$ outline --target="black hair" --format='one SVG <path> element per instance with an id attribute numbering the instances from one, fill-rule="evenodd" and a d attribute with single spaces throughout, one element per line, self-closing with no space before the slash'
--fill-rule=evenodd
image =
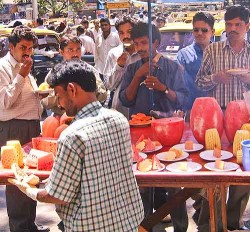
<path id="1" fill-rule="evenodd" d="M 71 42 L 76 43 L 80 43 L 78 44 L 82 45 L 82 43 L 80 39 L 79 38 L 79 37 L 69 34 L 68 35 L 64 35 L 60 40 L 60 49 L 63 50 L 64 50 L 65 47 L 68 46 L 69 43 Z"/>
<path id="2" fill-rule="evenodd" d="M 210 13 L 206 12 L 200 12 L 196 13 L 193 17 L 193 24 L 198 21 L 202 21 L 208 24 L 211 28 L 212 29 L 213 29 L 215 20 L 213 16 Z"/>
<path id="3" fill-rule="evenodd" d="M 89 21 L 87 19 L 83 19 L 81 22 L 81 24 L 85 24 L 89 25 Z"/>
<path id="4" fill-rule="evenodd" d="M 80 25 L 80 27 L 79 25 L 76 29 L 77 33 L 78 36 L 84 33 L 85 29 L 84 27 Z"/>
<path id="5" fill-rule="evenodd" d="M 249 24 L 249 11 L 246 7 L 238 5 L 236 5 L 228 7 L 224 16 L 225 21 L 234 19 L 238 17 L 247 24 L 248 22 Z"/>
<path id="6" fill-rule="evenodd" d="M 43 19 L 41 18 L 37 18 L 36 22 L 40 25 L 43 25 Z"/>
<path id="7" fill-rule="evenodd" d="M 30 41 L 32 41 L 34 45 L 34 48 L 37 44 L 37 40 L 38 41 L 37 37 L 33 31 L 29 27 L 22 25 L 15 27 L 12 31 L 9 37 L 8 36 L 9 43 L 13 44 L 14 46 L 15 47 L 17 43 L 18 43 L 23 39 Z"/>
<path id="8" fill-rule="evenodd" d="M 156 19 L 156 22 L 161 22 L 161 21 L 165 23 L 166 21 L 166 19 L 164 17 L 160 16 L 159 15 Z"/>
<path id="9" fill-rule="evenodd" d="M 119 31 L 119 27 L 124 24 L 129 23 L 130 23 L 132 27 L 133 27 L 135 23 L 134 19 L 130 18 L 132 17 L 124 16 L 123 18 L 116 21 L 115 26 L 116 30 Z"/>
<path id="10" fill-rule="evenodd" d="M 101 18 L 100 20 L 100 24 L 106 22 L 104 23 L 108 23 L 110 26 L 110 20 L 107 18 Z"/>
<path id="11" fill-rule="evenodd" d="M 63 86 L 64 89 L 66 89 L 69 83 L 77 83 L 84 91 L 89 92 L 95 92 L 97 87 L 96 84 L 96 80 L 95 75 L 93 71 L 88 65 L 86 62 L 80 60 L 76 60 L 75 59 L 71 60 L 63 61 L 55 66 L 52 70 L 51 74 L 48 79 L 48 84 L 53 88 L 57 86 Z"/>
<path id="12" fill-rule="evenodd" d="M 134 26 L 131 31 L 131 37 L 133 40 L 140 37 L 147 36 L 148 38 L 149 32 L 148 23 L 138 21 Z M 160 32 L 158 28 L 154 25 L 152 25 L 152 40 L 153 44 L 157 39 L 159 42 L 160 45 L 161 37 Z"/>
<path id="13" fill-rule="evenodd" d="M 17 27 L 18 26 L 23 25 L 22 22 L 18 21 L 15 21 L 14 25 L 13 23 L 13 28 Z"/>

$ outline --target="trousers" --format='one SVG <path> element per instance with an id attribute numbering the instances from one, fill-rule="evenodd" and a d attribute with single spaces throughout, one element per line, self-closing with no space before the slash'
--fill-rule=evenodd
<path id="1" fill-rule="evenodd" d="M 31 232 L 36 230 L 35 220 L 36 216 L 36 210 L 37 202 L 32 200 L 24 194 L 16 187 L 11 185 L 7 185 L 5 193 L 6 195 L 6 199 L 7 211 L 9 219 L 9 226 L 11 232 Z M 22 145 L 26 143 L 30 142 L 33 137 L 37 137 L 40 133 L 40 120 L 23 120 L 13 119 L 8 121 L 0 121 L 0 146 L 5 145 L 7 140 L 19 140 Z"/>
<path id="2" fill-rule="evenodd" d="M 235 230 L 240 229 L 243 225 L 242 216 L 246 208 L 248 202 L 250 190 L 250 186 L 230 186 L 229 188 L 227 204 L 227 227 L 231 230 Z M 203 199 L 199 199 L 200 204 L 200 210 L 197 223 L 199 232 L 205 232 L 210 231 L 209 214 L 209 206 L 208 202 L 206 198 L 200 197 Z M 219 231 L 222 231 L 221 212 L 220 204 L 220 199 L 216 199 L 218 200 L 217 204 L 218 208 L 218 225 Z"/>

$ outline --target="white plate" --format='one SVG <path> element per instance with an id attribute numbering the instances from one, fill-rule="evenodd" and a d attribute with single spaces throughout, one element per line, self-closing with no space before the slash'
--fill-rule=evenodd
<path id="1" fill-rule="evenodd" d="M 216 157 L 214 156 L 213 155 L 214 150 L 208 150 L 201 152 L 200 155 L 201 158 L 208 161 L 214 161 L 219 158 Z M 233 154 L 232 153 L 227 151 L 221 150 L 221 155 L 220 159 L 223 160 L 229 159 L 229 158 L 233 157 Z"/>
<path id="2" fill-rule="evenodd" d="M 162 149 L 163 146 L 161 145 L 157 146 L 156 145 L 155 149 L 151 150 L 147 150 L 143 149 L 142 151 L 145 153 L 149 153 L 157 151 L 161 149 Z"/>
<path id="3" fill-rule="evenodd" d="M 170 164 L 166 166 L 166 170 L 170 171 L 171 172 L 179 172 L 183 173 L 190 172 L 194 172 L 200 170 L 202 167 L 203 166 L 198 163 L 194 162 L 187 162 L 181 161 L 183 162 L 177 162 Z M 184 171 L 180 169 L 179 168 L 180 163 L 187 163 L 187 169 L 188 167 L 187 171 Z"/>
<path id="4" fill-rule="evenodd" d="M 34 93 L 43 94 L 49 94 L 53 92 L 55 90 L 53 89 L 50 89 L 46 90 L 34 90 Z"/>
<path id="5" fill-rule="evenodd" d="M 207 163 L 203 166 L 207 169 L 213 171 L 224 172 L 237 170 L 239 167 L 239 165 L 235 163 L 231 162 L 225 162 L 224 165 L 224 169 L 219 169 L 215 167 L 215 162 L 210 162 L 208 163 Z"/>
<path id="6" fill-rule="evenodd" d="M 147 157 L 147 155 L 145 153 L 139 152 L 139 155 L 144 159 L 148 158 Z M 133 160 L 133 164 L 134 163 L 137 161 Z"/>
<path id="7" fill-rule="evenodd" d="M 242 75 L 246 74 L 250 72 L 250 70 L 241 68 L 237 68 L 235 69 L 231 69 L 226 71 L 226 73 L 230 74 L 231 75 Z"/>
<path id="8" fill-rule="evenodd" d="M 173 162 L 182 160 L 187 158 L 189 155 L 187 152 L 183 152 L 182 156 L 178 158 L 172 160 L 168 160 L 164 157 L 166 157 L 166 152 L 162 152 L 156 155 L 156 156 L 159 160 L 167 162 Z"/>
<path id="9" fill-rule="evenodd" d="M 179 144 L 172 146 L 186 152 L 193 152 L 198 151 L 202 149 L 203 149 L 204 146 L 202 144 L 194 143 L 193 144 L 193 148 L 194 149 L 190 150 L 185 149 L 185 144 L 183 143 L 184 144 Z"/>
<path id="10" fill-rule="evenodd" d="M 164 170 L 166 166 L 165 165 L 161 163 L 161 168 L 157 170 L 153 170 L 146 172 L 142 172 L 138 170 L 137 169 L 137 164 L 133 164 L 133 167 L 132 168 L 134 172 L 147 173 L 155 172 L 159 172 Z"/>

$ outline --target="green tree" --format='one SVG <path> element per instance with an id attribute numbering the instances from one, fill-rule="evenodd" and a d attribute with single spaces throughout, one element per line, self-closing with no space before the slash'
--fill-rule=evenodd
<path id="1" fill-rule="evenodd" d="M 47 13 L 52 14 L 52 17 L 59 17 L 62 13 L 66 13 L 67 12 L 68 2 L 67 0 L 59 0 L 61 1 L 53 0 L 37 0 L 38 2 L 38 7 L 39 15 L 43 15 Z"/>

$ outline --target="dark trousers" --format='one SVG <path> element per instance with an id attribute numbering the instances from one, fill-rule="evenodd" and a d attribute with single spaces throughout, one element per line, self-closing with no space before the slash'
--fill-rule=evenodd
<path id="1" fill-rule="evenodd" d="M 241 229 L 239 228 L 243 226 L 242 216 L 246 208 L 248 202 L 250 191 L 250 187 L 248 186 L 230 186 L 229 189 L 229 193 L 227 203 L 227 225 L 228 229 L 232 230 L 236 230 Z M 201 203 L 200 208 L 197 209 L 201 212 L 199 212 L 198 222 L 197 223 L 199 232 L 205 232 L 210 231 L 209 204 L 207 199 L 202 197 L 201 200 L 199 198 L 199 202 L 202 202 Z M 219 231 L 222 231 L 221 212 L 221 207 L 220 199 L 217 199 L 218 215 L 218 225 Z"/>
<path id="2" fill-rule="evenodd" d="M 16 187 L 11 185 L 6 185 L 6 197 L 7 211 L 9 218 L 9 224 L 11 232 L 31 232 L 36 230 L 35 220 L 36 214 L 36 208 L 37 202 L 32 200 L 24 194 Z M 0 146 L 5 145 L 7 140 L 19 140 L 22 145 L 30 141 L 31 141 L 32 137 L 37 137 L 40 133 L 40 120 L 18 120 L 12 119 L 14 120 L 4 121 L 6 122 L 0 121 Z"/>
<path id="3" fill-rule="evenodd" d="M 142 188 L 140 189 L 141 197 L 143 202 L 144 208 L 145 217 L 152 213 L 152 209 L 154 208 L 155 210 L 159 208 L 172 196 L 180 190 L 179 188 L 164 188 L 156 187 L 155 189 L 154 187 L 154 192 L 152 192 L 153 188 Z M 186 202 L 184 202 L 177 208 L 170 213 L 174 229 L 174 232 L 186 232 L 188 227 L 188 218 L 186 206 Z"/>

